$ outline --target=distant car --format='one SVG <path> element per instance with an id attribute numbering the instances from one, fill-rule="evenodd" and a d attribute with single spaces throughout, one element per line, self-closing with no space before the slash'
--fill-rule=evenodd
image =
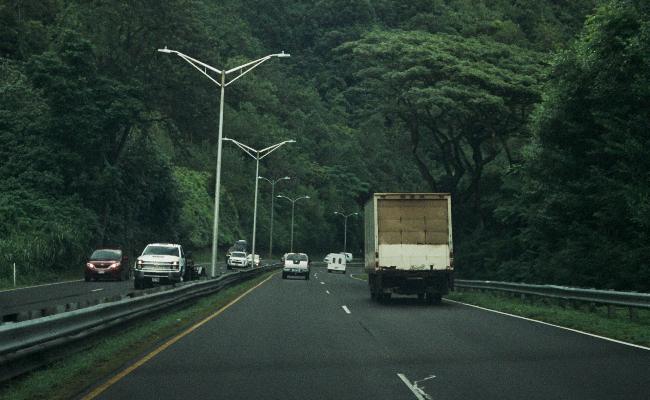
<path id="1" fill-rule="evenodd" d="M 309 280 L 310 274 L 310 262 L 308 256 L 304 253 L 288 253 L 283 257 L 284 263 L 282 273 L 282 279 L 285 279 L 289 276 L 303 276 L 305 280 Z"/>
<path id="2" fill-rule="evenodd" d="M 259 254 L 256 254 L 255 257 L 255 267 L 259 267 L 260 265 L 260 258 Z M 252 266 L 252 256 L 250 253 L 247 257 L 247 264 L 248 266 Z"/>
<path id="3" fill-rule="evenodd" d="M 247 241 L 245 240 L 237 240 L 228 250 L 226 254 L 226 259 L 227 259 L 231 256 L 232 252 L 242 252 L 246 253 L 247 251 Z"/>
<path id="4" fill-rule="evenodd" d="M 104 279 L 122 280 L 129 279 L 131 275 L 131 269 L 129 265 L 128 258 L 121 249 L 109 249 L 105 248 L 95 250 L 89 258 L 85 268 L 85 281 Z"/>
<path id="5" fill-rule="evenodd" d="M 227 261 L 227 269 L 238 268 L 246 268 L 248 264 L 247 256 L 245 252 L 240 252 L 236 251 L 231 253 Z"/>
<path id="6" fill-rule="evenodd" d="M 331 254 L 330 260 L 328 261 L 327 268 L 327 273 L 336 272 L 342 272 L 344 275 L 346 272 L 346 267 L 347 261 L 345 253 L 341 253 L 339 254 Z"/>

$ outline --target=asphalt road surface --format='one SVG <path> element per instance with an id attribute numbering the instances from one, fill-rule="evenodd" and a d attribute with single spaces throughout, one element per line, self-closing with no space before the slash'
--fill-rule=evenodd
<path id="1" fill-rule="evenodd" d="M 49 307 L 74 303 L 81 303 L 94 300 L 128 294 L 134 290 L 133 281 L 102 281 L 86 282 L 82 279 L 75 281 L 49 284 L 11 290 L 0 291 L 0 318 L 9 319 L 13 313 L 45 309 Z M 218 268 L 221 273 L 227 273 L 224 262 Z M 79 277 L 83 277 L 82 271 Z"/>
<path id="2" fill-rule="evenodd" d="M 102 384 L 101 399 L 353 399 L 533 399 L 648 400 L 650 392 L 650 351 L 607 341 L 589 336 L 449 302 L 436 306 L 427 306 L 413 298 L 397 297 L 386 305 L 370 301 L 366 283 L 342 274 L 327 274 L 323 268 L 313 268 L 309 282 L 298 278 L 283 280 L 278 274 L 220 314 L 116 381 Z"/>

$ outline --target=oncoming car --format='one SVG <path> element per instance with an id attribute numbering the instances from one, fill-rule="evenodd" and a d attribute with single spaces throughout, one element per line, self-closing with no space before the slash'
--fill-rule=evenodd
<path id="1" fill-rule="evenodd" d="M 304 253 L 287 253 L 284 258 L 284 263 L 282 273 L 282 278 L 285 279 L 289 276 L 303 276 L 305 280 L 309 280 L 310 274 L 310 262 L 308 256 Z"/>
<path id="2" fill-rule="evenodd" d="M 235 252 L 230 253 L 230 256 L 227 261 L 227 269 L 238 268 L 246 268 L 248 263 L 246 253 L 242 251 L 242 252 L 235 251 Z"/>
<path id="3" fill-rule="evenodd" d="M 128 256 L 124 255 L 121 249 L 98 249 L 93 252 L 85 266 L 85 281 L 104 279 L 124 280 L 130 278 L 131 273 L 131 269 L 128 262 Z"/>

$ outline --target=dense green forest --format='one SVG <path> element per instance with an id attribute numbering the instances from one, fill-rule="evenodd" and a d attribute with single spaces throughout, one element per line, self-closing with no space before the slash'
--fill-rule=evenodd
<path id="1" fill-rule="evenodd" d="M 258 149 L 293 138 L 297 140 L 262 160 L 260 174 L 268 178 L 292 177 L 277 184 L 276 194 L 312 197 L 296 205 L 295 247 L 316 254 L 342 249 L 344 220 L 333 211 L 358 212 L 373 191 L 431 191 L 452 193 L 457 272 L 461 277 L 650 291 L 650 161 L 646 155 L 650 140 L 650 3 L 642 0 L 327 0 L 223 1 L 209 0 L 46 0 L 38 1 L 0 0 L 0 276 L 8 277 L 11 262 L 33 271 L 75 269 L 94 246 L 120 244 L 136 254 L 150 241 L 177 241 L 199 250 L 211 245 L 219 102 L 218 87 L 177 57 L 155 51 L 164 45 L 220 68 L 229 68 L 283 50 L 292 58 L 271 60 L 225 89 L 224 134 Z M 222 247 L 251 235 L 255 163 L 232 144 L 224 143 L 219 242 Z M 275 199 L 274 253 L 285 252 L 289 245 L 291 206 L 285 199 Z M 257 240 L 261 255 L 268 251 L 271 187 L 261 180 Z M 362 219 L 348 219 L 348 250 L 362 254 Z"/>

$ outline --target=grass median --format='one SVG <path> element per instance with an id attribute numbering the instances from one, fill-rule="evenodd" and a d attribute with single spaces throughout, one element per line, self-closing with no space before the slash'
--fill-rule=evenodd
<path id="1" fill-rule="evenodd" d="M 91 339 L 75 345 L 75 353 L 46 367 L 6 383 L 0 386 L 0 398 L 7 400 L 38 399 L 69 399 L 77 396 L 108 376 L 132 363 L 166 340 L 213 313 L 227 304 L 243 293 L 261 282 L 275 272 L 269 272 L 260 276 L 201 299 L 191 306 L 185 309 L 173 311 L 168 314 L 151 317 L 143 317 L 142 321 L 130 324 L 120 332 L 115 328 L 109 335 L 99 334 L 97 339 Z"/>
<path id="2" fill-rule="evenodd" d="M 614 339 L 644 346 L 650 347 L 650 311 L 644 310 L 637 310 L 634 320 L 629 319 L 629 310 L 625 308 L 619 308 L 613 309 L 613 316 L 608 313 L 607 307 L 591 307 L 587 305 L 561 306 L 548 299 L 534 299 L 529 297 L 525 300 L 514 298 L 498 292 L 480 292 L 456 291 L 449 294 L 446 298 L 457 301 L 550 323 Z"/>

